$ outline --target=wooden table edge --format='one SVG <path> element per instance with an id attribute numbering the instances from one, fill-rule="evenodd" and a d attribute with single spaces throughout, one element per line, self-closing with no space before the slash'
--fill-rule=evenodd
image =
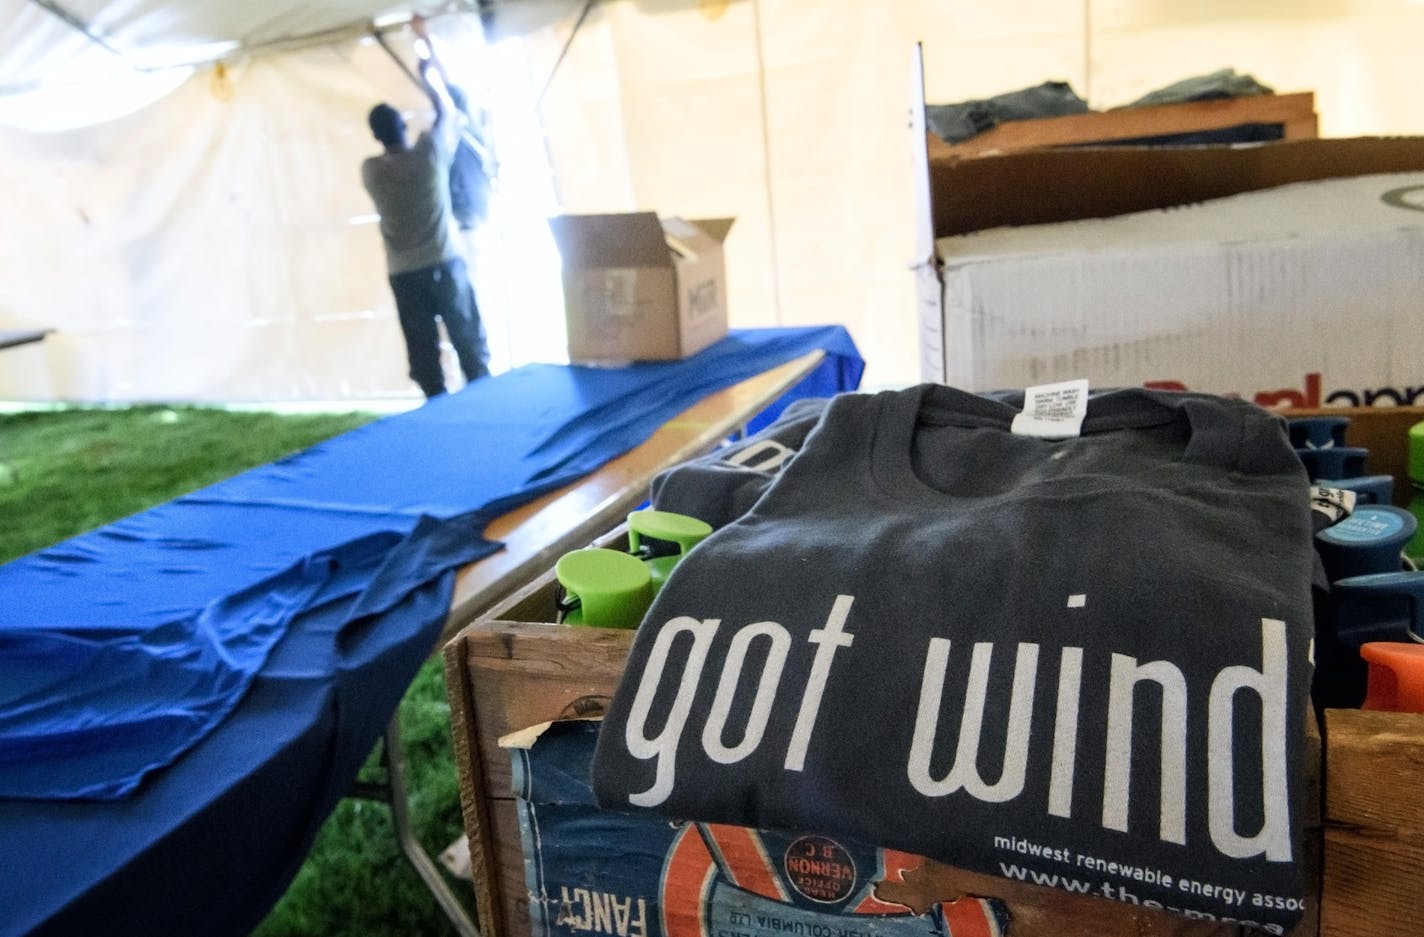
<path id="1" fill-rule="evenodd" d="M 662 469 L 703 454 L 727 438 L 813 371 L 826 355 L 816 350 L 711 394 L 669 420 L 646 441 L 578 481 L 512 510 L 491 522 L 483 535 L 504 544 L 503 549 L 460 570 L 442 636 L 442 644 L 507 596 L 549 568 L 561 553 L 583 546 L 624 520 L 627 513 L 646 499 L 652 478 Z"/>

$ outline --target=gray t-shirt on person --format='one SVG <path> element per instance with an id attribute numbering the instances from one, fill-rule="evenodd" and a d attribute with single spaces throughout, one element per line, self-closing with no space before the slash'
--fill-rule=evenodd
<path id="1" fill-rule="evenodd" d="M 449 194 L 449 169 L 454 153 L 455 138 L 448 120 L 419 135 L 413 146 L 405 150 L 368 157 L 362 164 L 362 180 L 377 209 L 387 260 L 388 273 L 394 275 L 435 266 L 457 254 Z"/>
<path id="2" fill-rule="evenodd" d="M 1278 417 L 1241 400 L 1130 389 L 1092 396 L 1080 437 L 1050 440 L 1013 434 L 1010 425 L 1022 402 L 923 384 L 908 390 L 836 396 L 800 450 L 750 510 L 700 543 L 673 573 L 638 630 L 624 675 L 599 735 L 592 776 L 600 805 L 698 821 L 843 835 L 981 872 L 1215 919 L 1255 922 L 1283 934 L 1301 917 L 1313 549 L 1306 476 Z"/>

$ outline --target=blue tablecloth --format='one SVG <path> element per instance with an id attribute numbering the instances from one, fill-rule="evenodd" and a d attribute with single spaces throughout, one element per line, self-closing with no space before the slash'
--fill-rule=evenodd
<path id="1" fill-rule="evenodd" d="M 788 400 L 856 388 L 864 363 L 843 328 L 743 330 L 689 360 L 610 369 L 537 365 L 521 368 L 0 567 L 0 934 L 91 932 L 149 934 L 246 933 L 280 897 L 321 823 L 348 786 L 436 640 L 448 610 L 455 569 L 500 548 L 480 536 L 487 523 L 514 506 L 575 480 L 647 438 L 659 425 L 708 393 L 818 348 L 828 353 L 821 367 L 761 418 L 769 421 Z"/>

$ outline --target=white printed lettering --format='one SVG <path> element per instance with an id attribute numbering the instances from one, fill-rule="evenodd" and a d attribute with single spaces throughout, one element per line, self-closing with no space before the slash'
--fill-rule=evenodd
<path id="1" fill-rule="evenodd" d="M 1292 854 L 1287 806 L 1285 714 L 1287 710 L 1286 633 L 1283 620 L 1261 619 L 1262 646 L 1262 668 L 1258 671 L 1245 665 L 1224 667 L 1213 682 L 1209 698 L 1208 750 L 1209 754 L 1209 829 L 1213 844 L 1225 855 L 1237 859 L 1263 854 L 1269 861 L 1290 861 Z M 1262 829 L 1255 836 L 1241 836 L 1235 829 L 1233 729 L 1237 691 L 1253 693 L 1260 697 L 1262 710 L 1262 791 L 1264 815 Z"/>
<path id="2" fill-rule="evenodd" d="M 632 704 L 625 730 L 625 740 L 630 754 L 639 759 L 657 759 L 654 785 L 645 792 L 629 794 L 629 802 L 638 806 L 652 807 L 664 802 L 673 790 L 677 746 L 692 705 L 692 701 L 706 658 L 708 647 L 720 623 L 719 619 L 698 620 L 685 615 L 669 620 L 658 632 Z M 662 677 L 672 643 L 682 633 L 691 634 L 693 643 L 680 679 L 676 697 L 661 732 L 655 738 L 647 738 L 645 730 L 650 709 Z"/>
<path id="3" fill-rule="evenodd" d="M 950 645 L 948 639 L 932 638 L 927 653 L 908 767 L 910 783 L 924 796 L 941 796 L 963 789 L 978 800 L 996 803 L 1011 800 L 1022 792 L 1025 778 L 1039 645 L 1031 643 L 1019 643 L 1011 693 L 1003 767 L 999 779 L 993 785 L 984 782 L 977 765 L 993 644 L 986 642 L 974 644 L 954 761 L 945 777 L 938 781 L 929 776 Z"/>
<path id="4" fill-rule="evenodd" d="M 1049 789 L 1048 808 L 1050 815 L 1065 817 L 1071 817 L 1073 781 L 1076 758 L 1083 648 L 1068 646 L 1061 651 Z"/>
<path id="5" fill-rule="evenodd" d="M 854 598 L 849 595 L 837 595 L 824 628 L 813 630 L 807 639 L 817 647 L 810 675 L 803 695 L 784 764 L 787 770 L 802 771 L 812 731 L 816 721 L 833 658 L 839 648 L 852 646 L 853 635 L 843 630 Z"/>
<path id="6" fill-rule="evenodd" d="M 723 459 L 724 463 L 755 471 L 770 473 L 776 472 L 790 458 L 795 454 L 794 450 L 774 440 L 766 439 L 749 445 Z"/>
<path id="7" fill-rule="evenodd" d="M 1127 832 L 1130 788 L 1130 769 L 1133 741 L 1133 698 L 1136 685 L 1144 681 L 1157 682 L 1162 692 L 1160 743 L 1160 798 L 1159 839 L 1184 845 L 1186 816 L 1185 785 L 1187 737 L 1187 690 L 1184 676 L 1178 668 L 1165 660 L 1139 665 L 1135 658 L 1113 653 L 1111 668 L 1102 817 L 1104 828 Z"/>
<path id="8" fill-rule="evenodd" d="M 724 764 L 740 761 L 757 748 L 762 739 L 791 642 L 790 634 L 779 623 L 767 621 L 742 627 L 734 636 L 719 681 L 715 697 L 702 736 L 704 750 L 713 761 Z M 741 741 L 735 746 L 727 746 L 721 741 L 739 684 L 749 645 L 759 636 L 770 640 L 770 648 L 757 685 L 754 700 Z"/>

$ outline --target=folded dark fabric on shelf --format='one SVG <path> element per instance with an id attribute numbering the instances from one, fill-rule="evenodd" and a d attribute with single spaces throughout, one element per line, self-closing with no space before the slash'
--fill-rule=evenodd
<path id="1" fill-rule="evenodd" d="M 1075 92 L 1068 82 L 1046 81 L 1041 84 L 989 97 L 946 104 L 927 104 L 925 110 L 926 128 L 947 143 L 961 143 L 1009 122 L 1100 112 Z M 1175 81 L 1112 110 L 1125 110 L 1155 106 L 1273 94 L 1274 90 L 1252 77 L 1229 67 Z M 1110 141 L 1105 145 L 1198 145 L 1273 141 L 1284 138 L 1280 127 L 1266 124 L 1244 124 L 1239 127 Z"/>
<path id="2" fill-rule="evenodd" d="M 1087 103 L 1066 82 L 1048 81 L 1039 85 L 985 98 L 956 103 L 926 106 L 926 121 L 929 130 L 948 142 L 961 142 L 983 133 L 1004 122 L 1085 113 L 1089 110 Z"/>
<path id="3" fill-rule="evenodd" d="M 1197 101 L 1226 99 L 1270 94 L 1274 93 L 1273 89 L 1263 84 L 1252 76 L 1236 72 L 1234 68 L 1224 68 L 1207 74 L 1185 78 L 1152 91 L 1124 106 L 1128 108 L 1136 108 Z"/>

